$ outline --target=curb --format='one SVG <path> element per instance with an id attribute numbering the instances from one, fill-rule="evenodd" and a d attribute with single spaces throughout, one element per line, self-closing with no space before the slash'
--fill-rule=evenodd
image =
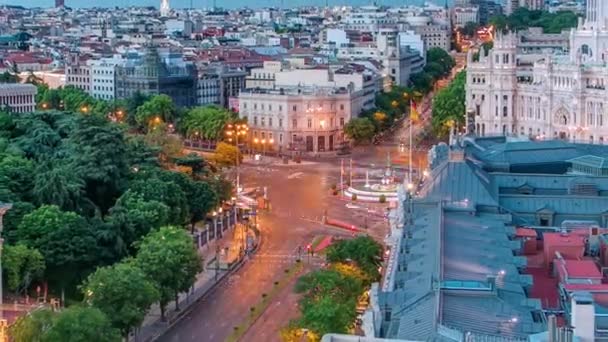
<path id="1" fill-rule="evenodd" d="M 181 320 L 186 314 L 190 313 L 199 302 L 207 298 L 212 292 L 216 290 L 219 285 L 223 283 L 227 277 L 240 269 L 245 263 L 249 258 L 243 258 L 235 264 L 232 268 L 228 270 L 213 284 L 198 298 L 190 303 L 187 307 L 182 308 L 179 313 L 175 316 L 173 320 L 169 322 L 165 327 L 164 331 L 149 338 L 142 340 L 144 342 L 152 342 L 156 341 L 166 333 L 174 326 L 181 321 Z M 258 236 L 259 241 L 249 255 L 254 255 L 258 250 L 262 243 L 262 236 L 261 232 Z"/>

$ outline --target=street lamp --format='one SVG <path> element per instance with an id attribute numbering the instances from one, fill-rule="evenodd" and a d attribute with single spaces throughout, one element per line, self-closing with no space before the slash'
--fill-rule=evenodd
<path id="1" fill-rule="evenodd" d="M 236 171 L 236 187 L 237 195 L 241 192 L 240 181 L 240 174 L 239 165 L 240 161 L 239 136 L 246 136 L 248 129 L 247 125 L 243 124 L 228 124 L 228 129 L 225 133 L 229 136 L 229 141 L 232 142 L 232 136 L 236 137 L 235 138 L 235 145 L 237 150 L 236 157 L 235 165 Z"/>
<path id="2" fill-rule="evenodd" d="M 84 106 L 82 107 L 81 108 L 81 112 L 86 113 L 84 114 L 88 113 L 88 109 L 89 111 L 88 107 Z"/>
<path id="3" fill-rule="evenodd" d="M 262 156 L 265 156 L 265 149 L 266 139 L 263 138 L 261 141 L 262 147 Z"/>

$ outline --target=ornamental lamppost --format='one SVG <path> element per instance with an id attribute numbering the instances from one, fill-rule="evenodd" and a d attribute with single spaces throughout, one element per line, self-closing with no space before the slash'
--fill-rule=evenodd
<path id="1" fill-rule="evenodd" d="M 246 136 L 248 131 L 248 126 L 245 124 L 234 124 L 236 125 L 229 124 L 226 133 L 228 137 L 229 142 L 231 142 L 233 136 L 235 140 L 235 145 L 237 150 L 236 157 L 235 165 L 236 171 L 236 182 L 237 196 L 241 192 L 240 181 L 239 163 L 240 161 L 239 136 Z"/>

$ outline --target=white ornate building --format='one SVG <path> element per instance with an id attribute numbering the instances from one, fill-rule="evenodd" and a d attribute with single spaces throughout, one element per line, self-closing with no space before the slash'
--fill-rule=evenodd
<path id="1" fill-rule="evenodd" d="M 502 134 L 509 135 L 522 135 L 538 138 L 558 138 L 604 144 L 608 139 L 608 93 L 606 89 L 608 82 L 608 0 L 588 0 L 585 20 L 580 19 L 577 29 L 571 29 L 568 50 L 544 49 L 531 52 L 521 47 L 523 43 L 519 35 L 512 33 L 496 36 L 494 48 L 485 55 L 482 51 L 479 61 L 473 61 L 473 53 L 469 51 L 468 60 L 466 100 L 468 110 L 474 118 L 476 134 L 481 136 Z"/>

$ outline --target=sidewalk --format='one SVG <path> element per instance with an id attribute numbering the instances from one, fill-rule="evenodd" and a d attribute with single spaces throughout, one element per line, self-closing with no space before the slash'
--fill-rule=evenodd
<path id="1" fill-rule="evenodd" d="M 249 230 L 245 231 L 243 224 L 237 224 L 236 227 L 226 231 L 223 237 L 217 240 L 213 240 L 204 246 L 199 250 L 199 254 L 204 261 L 204 271 L 198 274 L 195 283 L 190 292 L 179 294 L 179 311 L 175 311 L 175 301 L 171 301 L 167 306 L 165 311 L 166 321 L 162 322 L 160 319 L 160 308 L 158 303 L 154 304 L 146 316 L 140 328 L 138 329 L 135 337 L 131 336 L 130 341 L 146 342 L 155 340 L 169 329 L 174 324 L 201 298 L 210 290 L 227 276 L 241 260 L 240 257 L 244 239 L 246 234 L 255 240 L 255 235 Z M 219 254 L 219 269 L 217 269 L 216 254 Z"/>

